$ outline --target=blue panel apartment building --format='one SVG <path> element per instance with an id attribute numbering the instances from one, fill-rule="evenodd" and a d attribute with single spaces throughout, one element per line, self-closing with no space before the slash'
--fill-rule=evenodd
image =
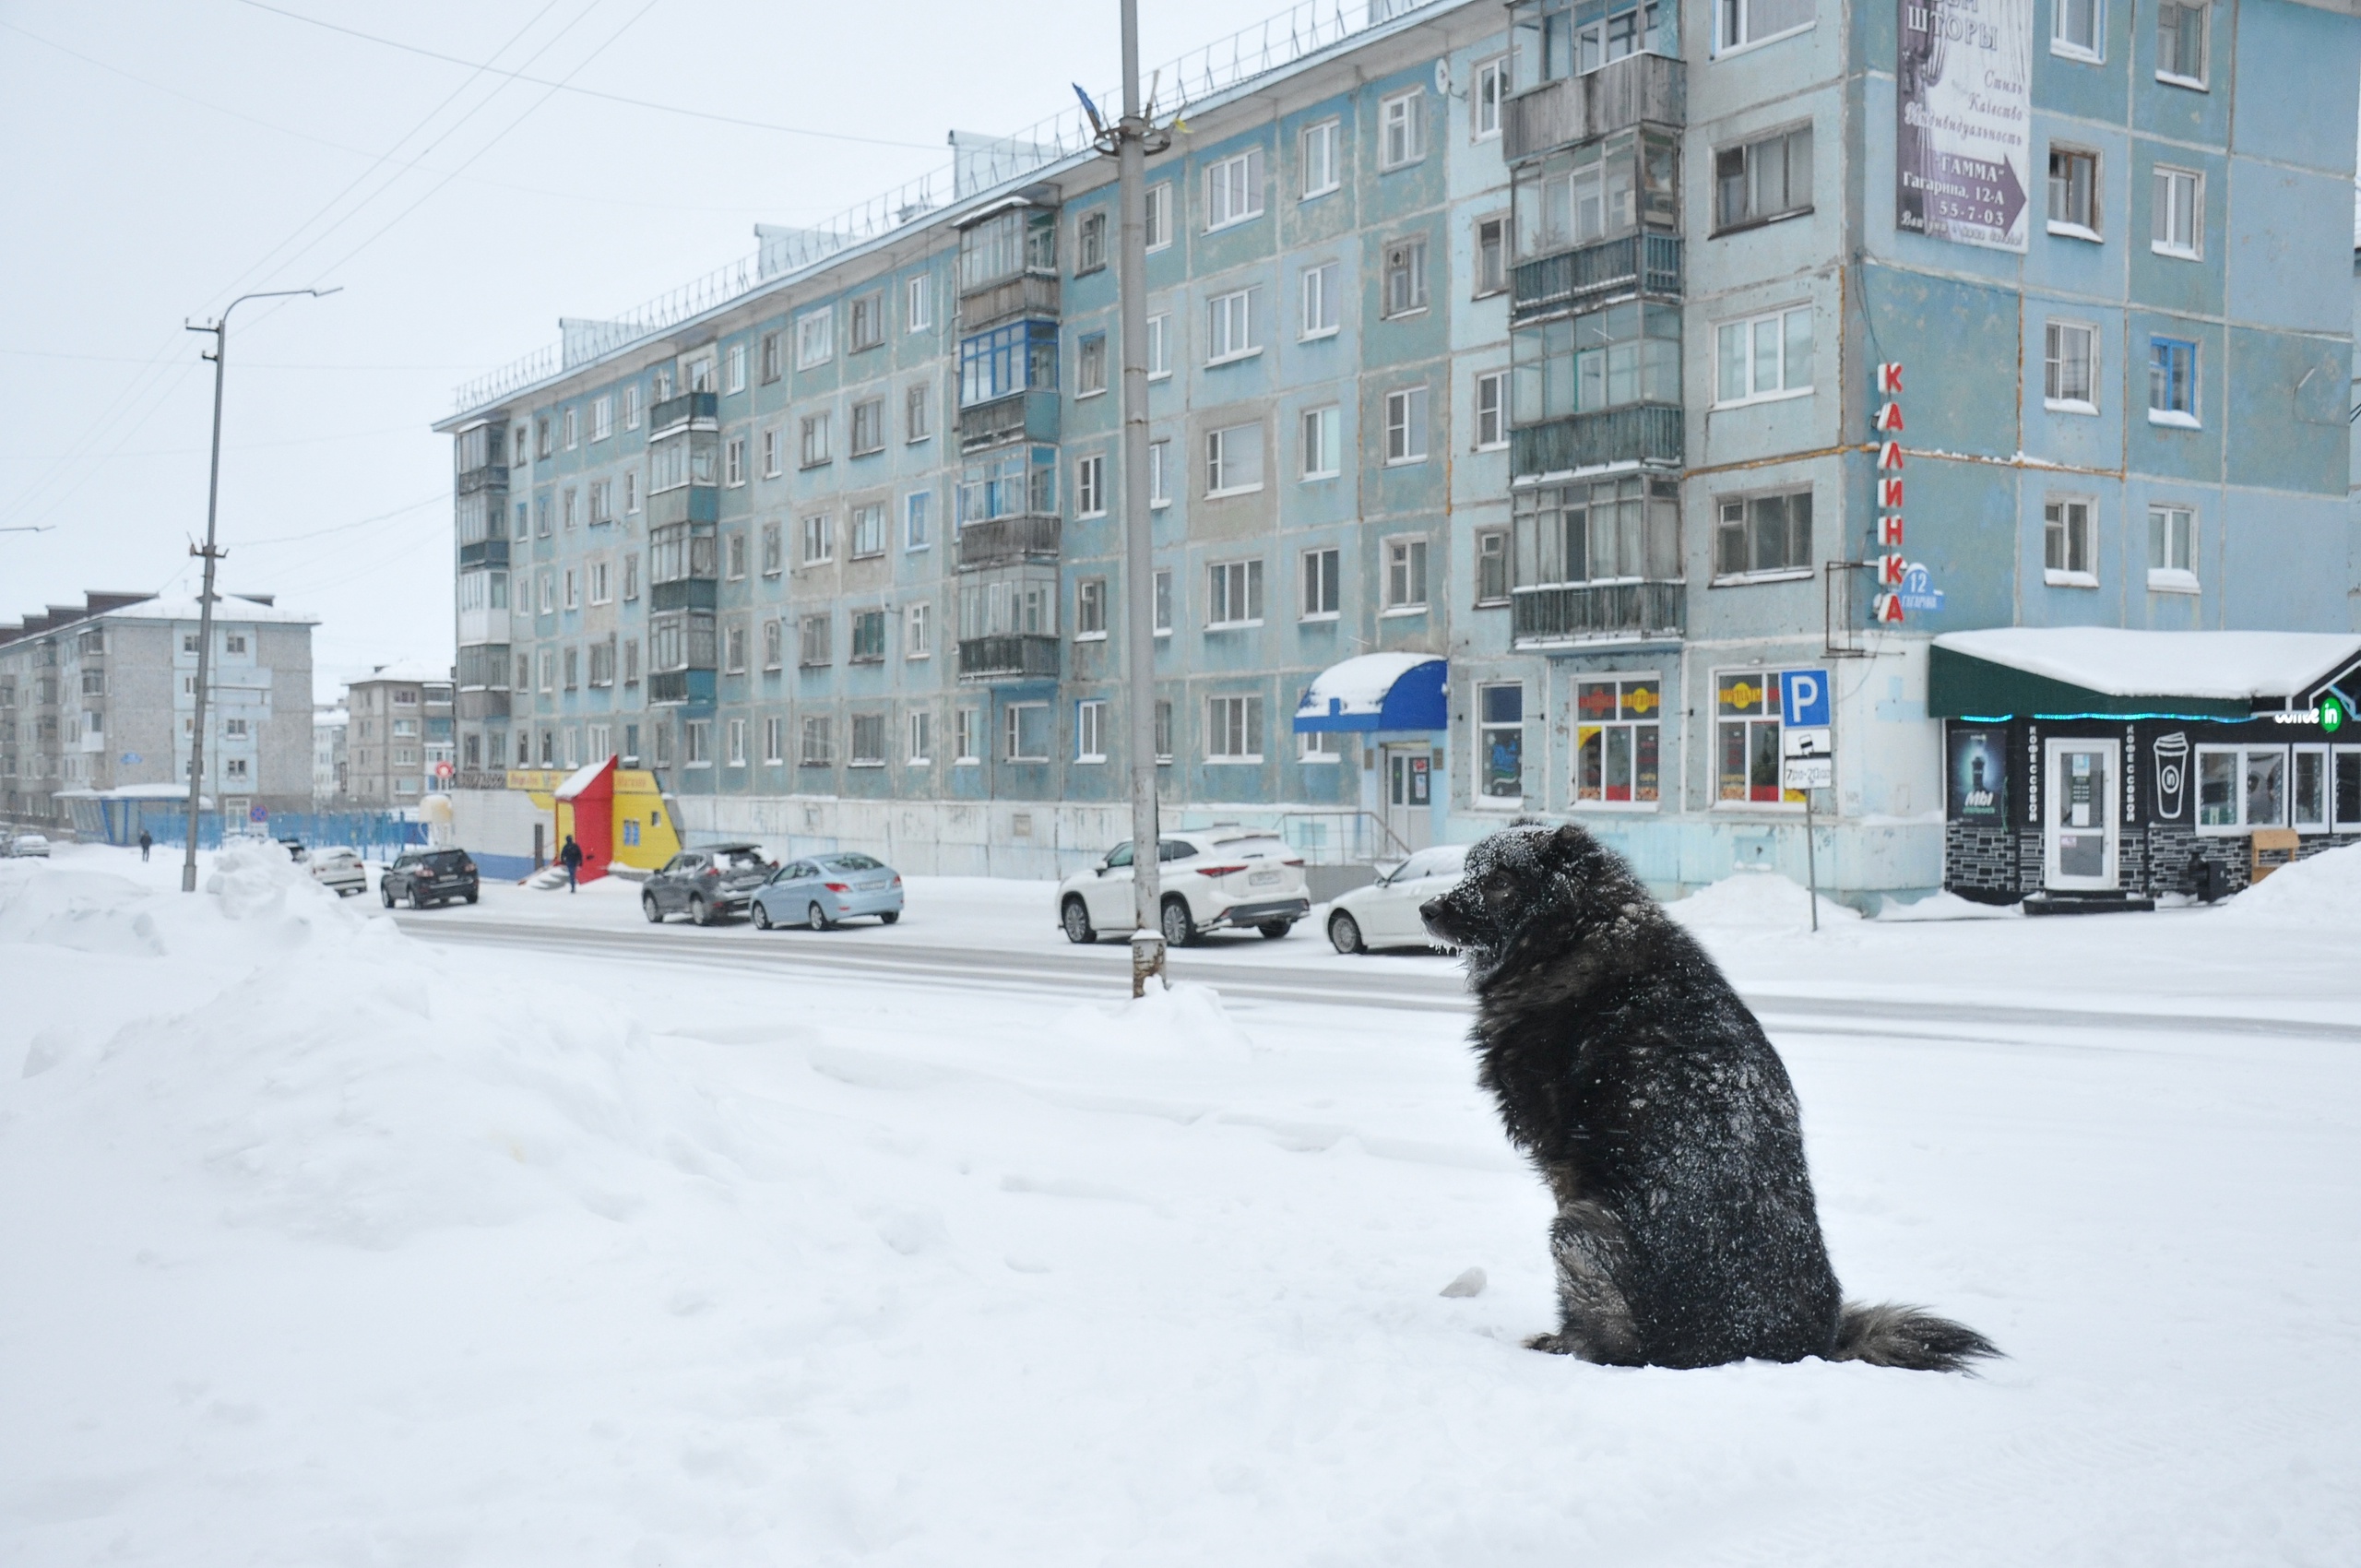
<path id="1" fill-rule="evenodd" d="M 1822 878 L 1852 894 L 1937 886 L 1944 873 L 1942 726 L 1928 715 L 1931 637 L 1990 626 L 2347 631 L 2355 625 L 2346 389 L 2352 381 L 2352 184 L 2361 30 L 2348 6 L 1987 0 L 1982 7 L 1762 0 L 1382 4 L 1204 81 L 1148 184 L 1159 757 L 1169 820 L 1272 826 L 1319 858 L 1377 858 L 1530 813 L 1575 815 L 1669 890 L 1770 864 L 1800 874 L 1803 795 L 1785 787 L 1796 694 L 1827 689 L 1833 786 L 1819 797 Z M 463 836 L 528 834 L 511 786 L 618 754 L 659 774 L 689 834 L 858 844 L 910 869 L 1034 874 L 1094 855 L 1126 833 L 1115 215 L 1110 161 L 1073 137 L 1032 134 L 963 154 L 956 179 L 928 196 L 819 232 L 765 231 L 759 261 L 626 323 L 566 322 L 564 351 L 487 379 L 439 426 L 456 439 L 459 790 Z M 2013 64 L 1976 110 L 2019 139 L 2011 173 L 1940 150 L 1971 42 Z M 1321 724 L 1325 695 L 1440 666 L 1446 700 Z M 1423 729 L 1338 727 L 1418 708 Z"/>

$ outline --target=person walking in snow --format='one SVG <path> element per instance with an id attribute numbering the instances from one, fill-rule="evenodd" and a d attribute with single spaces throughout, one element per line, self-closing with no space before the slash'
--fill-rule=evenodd
<path id="1" fill-rule="evenodd" d="M 139 835 L 138 843 L 144 863 L 148 861 L 153 843 L 153 839 L 149 831 L 143 827 Z"/>
<path id="2" fill-rule="evenodd" d="M 584 860 L 584 852 L 572 835 L 568 833 L 562 847 L 559 858 L 564 868 L 569 894 L 575 892 L 579 871 Z"/>

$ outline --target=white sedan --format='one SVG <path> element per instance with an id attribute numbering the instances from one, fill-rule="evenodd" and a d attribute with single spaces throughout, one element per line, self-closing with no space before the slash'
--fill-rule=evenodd
<path id="1" fill-rule="evenodd" d="M 1189 946 L 1209 931 L 1254 929 L 1269 939 L 1284 938 L 1311 908 L 1300 858 L 1276 836 L 1251 829 L 1219 828 L 1167 834 L 1159 842 L 1160 927 L 1169 946 Z M 1062 880 L 1058 890 L 1058 921 L 1070 941 L 1083 945 L 1097 941 L 1101 932 L 1124 933 L 1136 929 L 1131 842 L 1116 845 L 1097 866 Z"/>
<path id="2" fill-rule="evenodd" d="M 340 897 L 365 893 L 368 889 L 368 877 L 365 866 L 357 853 L 349 848 L 332 848 L 311 852 L 308 858 L 309 869 L 314 879 L 337 892 Z"/>
<path id="3" fill-rule="evenodd" d="M 1436 945 L 1425 929 L 1419 909 L 1426 901 L 1450 890 L 1462 877 L 1468 846 L 1448 845 L 1420 849 L 1372 884 L 1348 891 L 1333 900 L 1327 921 L 1327 934 L 1339 954 L 1358 954 L 1375 948 Z"/>

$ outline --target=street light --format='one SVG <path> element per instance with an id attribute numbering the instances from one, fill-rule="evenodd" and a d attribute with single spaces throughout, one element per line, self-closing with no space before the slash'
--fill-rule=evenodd
<path id="1" fill-rule="evenodd" d="M 223 384 L 229 316 L 237 305 L 252 299 L 303 296 L 319 297 L 339 291 L 340 287 L 326 289 L 310 288 L 251 292 L 233 299 L 211 326 L 186 326 L 188 331 L 212 334 L 216 339 L 215 351 L 203 356 L 216 363 L 207 533 L 204 547 L 190 550 L 204 560 L 200 602 L 200 626 L 188 779 L 185 847 L 182 883 L 183 892 L 194 892 L 207 702 L 208 692 L 212 616 L 216 562 L 224 554 L 216 545 Z"/>

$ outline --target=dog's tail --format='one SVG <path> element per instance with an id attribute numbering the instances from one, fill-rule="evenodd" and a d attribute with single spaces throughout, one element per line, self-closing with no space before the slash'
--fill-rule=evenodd
<path id="1" fill-rule="evenodd" d="M 1873 1365 L 1940 1372 L 1967 1371 L 1974 1360 L 2002 1354 L 1986 1336 L 1965 1326 L 1915 1307 L 1892 1303 L 1868 1304 L 1853 1302 L 1843 1307 L 1831 1360 L 1856 1360 Z"/>

